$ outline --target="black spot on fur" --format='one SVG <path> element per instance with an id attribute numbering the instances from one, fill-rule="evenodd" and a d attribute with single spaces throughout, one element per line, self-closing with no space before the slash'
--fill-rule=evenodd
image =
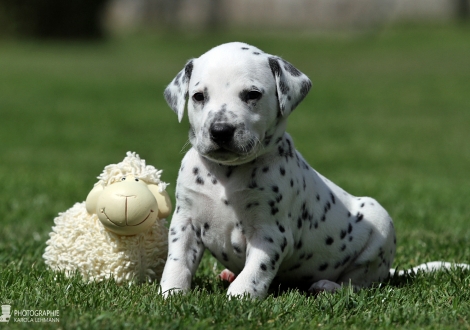
<path id="1" fill-rule="evenodd" d="M 200 185 L 204 185 L 204 181 L 202 177 L 198 176 L 197 175 L 196 182 L 196 183 Z"/>
<path id="2" fill-rule="evenodd" d="M 271 237 L 267 236 L 263 238 L 268 242 L 273 243 L 274 241 Z"/>
<path id="3" fill-rule="evenodd" d="M 300 262 L 299 264 L 297 264 L 293 266 L 290 268 L 289 267 L 289 271 L 292 271 L 301 267 L 301 266 Z"/>
<path id="4" fill-rule="evenodd" d="M 248 183 L 248 188 L 250 189 L 254 189 L 258 187 L 258 186 L 255 180 L 251 180 L 249 184 Z"/>
<path id="5" fill-rule="evenodd" d="M 334 241 L 335 240 L 331 237 L 327 237 L 326 241 L 325 241 L 327 245 L 332 245 Z"/>
<path id="6" fill-rule="evenodd" d="M 302 75 L 302 73 L 290 63 L 282 59 L 282 61 L 284 65 L 284 69 L 290 74 L 295 77 L 298 77 Z"/>
<path id="7" fill-rule="evenodd" d="M 281 246 L 281 250 L 283 253 L 287 245 L 287 239 L 285 236 L 283 242 Z"/>
<path id="8" fill-rule="evenodd" d="M 185 69 L 185 76 L 183 78 L 183 82 L 184 82 L 190 79 L 192 74 L 193 66 L 193 60 L 191 60 L 186 64 Z"/>
<path id="9" fill-rule="evenodd" d="M 254 167 L 252 171 L 251 176 L 253 178 L 257 177 L 256 176 L 257 167 Z"/>
<path id="10" fill-rule="evenodd" d="M 267 266 L 263 263 L 261 263 L 260 266 L 261 270 L 266 271 L 267 270 Z"/>
<path id="11" fill-rule="evenodd" d="M 278 227 L 280 232 L 283 233 L 285 232 L 285 228 L 283 226 L 279 224 Z"/>
<path id="12" fill-rule="evenodd" d="M 265 173 L 269 171 L 269 167 L 268 166 L 264 166 L 266 167 L 263 167 L 262 172 Z"/>
<path id="13" fill-rule="evenodd" d="M 241 253 L 242 252 L 241 248 L 237 245 L 236 246 L 234 243 L 233 248 L 237 253 Z"/>
<path id="14" fill-rule="evenodd" d="M 285 80 L 280 80 L 279 83 L 279 88 L 281 92 L 281 94 L 287 94 L 290 90 L 289 86 L 283 81 Z"/>
<path id="15" fill-rule="evenodd" d="M 312 84 L 311 81 L 307 79 L 307 80 L 302 81 L 300 91 L 300 95 L 301 93 L 302 98 L 306 96 L 311 88 Z"/>
<path id="16" fill-rule="evenodd" d="M 268 62 L 271 70 L 273 74 L 274 75 L 279 77 L 281 73 L 281 69 L 278 60 L 274 57 L 269 57 Z"/>
<path id="17" fill-rule="evenodd" d="M 333 193 L 330 192 L 331 199 L 333 204 L 335 204 L 336 200 L 335 199 L 335 195 L 334 197 Z"/>
<path id="18" fill-rule="evenodd" d="M 327 263 L 325 263 L 321 265 L 320 264 L 319 271 L 324 271 L 328 268 L 329 264 Z"/>
<path id="19" fill-rule="evenodd" d="M 358 214 L 356 216 L 356 223 L 357 223 L 363 220 L 363 214 L 358 212 Z"/>
<path id="20" fill-rule="evenodd" d="M 259 202 L 251 202 L 246 205 L 246 209 L 250 209 L 250 208 L 255 206 L 259 206 Z"/>
<path id="21" fill-rule="evenodd" d="M 281 166 L 280 169 L 280 173 L 283 177 L 284 176 L 286 172 L 284 167 Z"/>

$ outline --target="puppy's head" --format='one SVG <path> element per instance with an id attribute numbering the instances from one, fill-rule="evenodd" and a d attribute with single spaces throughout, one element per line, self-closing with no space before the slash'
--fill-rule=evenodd
<path id="1" fill-rule="evenodd" d="M 248 162 L 270 149 L 277 138 L 283 134 L 285 127 L 285 119 L 291 113 L 307 94 L 311 87 L 311 81 L 290 63 L 278 57 L 267 54 L 252 46 L 242 43 L 235 42 L 217 46 L 196 59 L 190 60 L 165 89 L 164 96 L 170 107 L 177 113 L 179 122 L 182 118 L 187 99 L 190 126 L 189 139 L 194 148 L 204 157 L 218 163 L 228 165 L 236 165 Z"/>

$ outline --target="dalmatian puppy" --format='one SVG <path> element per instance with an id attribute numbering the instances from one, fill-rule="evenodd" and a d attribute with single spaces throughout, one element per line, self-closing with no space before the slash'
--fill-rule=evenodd
<path id="1" fill-rule="evenodd" d="M 189 140 L 192 146 L 182 161 L 176 188 L 176 205 L 170 228 L 168 259 L 162 276 L 161 285 L 164 295 L 174 292 L 190 290 L 192 278 L 206 249 L 228 269 L 221 276 L 232 281 L 228 289 L 228 296 L 248 295 L 257 298 L 264 298 L 273 283 L 285 284 L 312 291 L 335 291 L 343 285 L 351 285 L 357 288 L 365 287 L 388 278 L 395 254 L 396 240 L 392 219 L 384 208 L 373 198 L 352 196 L 310 167 L 294 146 L 293 140 L 285 131 L 287 118 L 309 92 L 312 84 L 308 77 L 282 58 L 268 54 L 248 44 L 233 42 L 215 47 L 198 58 L 190 60 L 165 90 L 164 97 L 181 122 L 187 102 L 190 127 Z"/>

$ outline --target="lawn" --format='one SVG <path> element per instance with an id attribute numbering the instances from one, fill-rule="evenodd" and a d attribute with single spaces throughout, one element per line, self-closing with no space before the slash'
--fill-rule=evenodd
<path id="1" fill-rule="evenodd" d="M 313 83 L 312 91 L 290 117 L 288 129 L 302 154 L 318 171 L 354 195 L 372 196 L 382 203 L 394 219 L 399 242 L 394 267 L 403 268 L 434 260 L 470 262 L 470 26 L 393 27 L 373 34 L 344 35 L 232 33 L 209 35 L 142 35 L 111 40 L 103 43 L 43 43 L 28 41 L 0 41 L 0 304 L 10 304 L 13 310 L 59 310 L 60 323 L 9 323 L 7 328 L 30 328 L 96 329 L 185 328 L 203 329 L 260 328 L 266 329 L 353 328 L 360 329 L 381 328 L 470 329 L 470 271 L 457 271 L 411 276 L 355 293 L 346 288 L 334 295 L 326 294 L 315 297 L 296 291 L 273 294 L 263 301 L 227 300 L 225 296 L 226 285 L 215 278 L 223 267 L 206 254 L 197 273 L 191 294 L 162 300 L 157 285 L 116 285 L 113 281 L 85 285 L 78 276 L 69 278 L 49 272 L 41 258 L 55 216 L 85 198 L 105 165 L 121 161 L 128 150 L 135 151 L 149 163 L 163 170 L 162 179 L 171 184 L 168 189 L 173 201 L 177 173 L 187 139 L 188 124 L 186 115 L 181 124 L 164 102 L 162 91 L 189 58 L 196 57 L 219 43 L 236 40 L 252 43 L 269 53 L 280 55 L 309 76 Z"/>

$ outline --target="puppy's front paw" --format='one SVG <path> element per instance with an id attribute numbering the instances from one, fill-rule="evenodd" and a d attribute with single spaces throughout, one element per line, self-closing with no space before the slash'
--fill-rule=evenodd
<path id="1" fill-rule="evenodd" d="M 227 295 L 231 298 L 232 297 L 243 298 L 241 297 L 247 296 L 251 298 L 257 298 L 261 299 L 266 297 L 267 293 L 267 289 L 261 286 L 261 288 L 254 283 L 251 283 L 251 286 L 238 280 L 241 278 L 236 278 L 231 284 L 228 289 Z"/>

